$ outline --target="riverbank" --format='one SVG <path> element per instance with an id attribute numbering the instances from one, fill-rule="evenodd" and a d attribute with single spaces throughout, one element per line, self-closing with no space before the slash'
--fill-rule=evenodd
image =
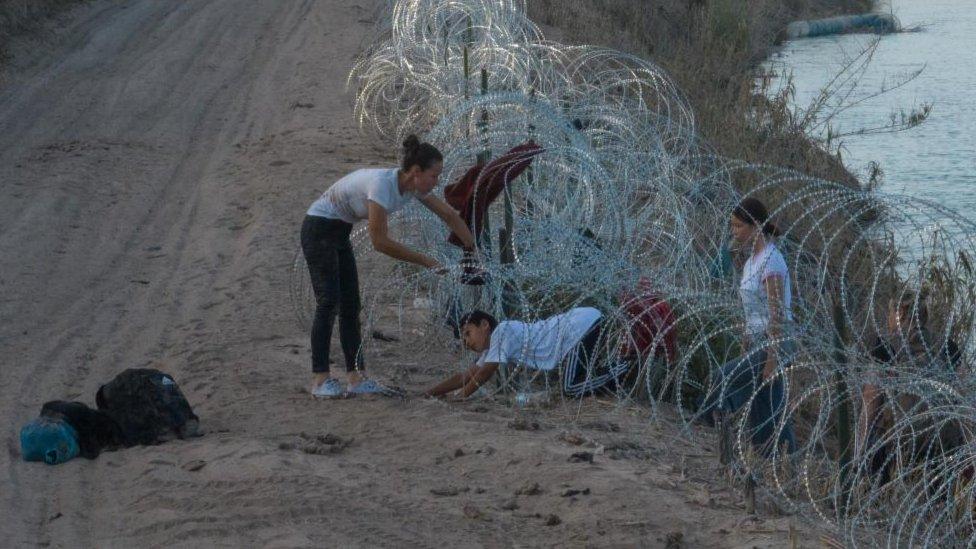
<path id="1" fill-rule="evenodd" d="M 635 3 L 624 0 L 585 0 L 569 3 L 558 0 L 538 0 L 528 3 L 529 14 L 534 20 L 561 29 L 565 42 L 597 44 L 629 52 L 654 61 L 667 70 L 686 94 L 696 114 L 700 133 L 707 143 L 720 155 L 759 164 L 769 164 L 796 169 L 813 176 L 854 186 L 859 184 L 837 158 L 826 153 L 796 126 L 784 101 L 769 101 L 756 91 L 756 68 L 775 51 L 787 23 L 797 20 L 871 11 L 870 0 L 817 0 L 782 2 L 775 0 L 748 1 L 744 0 L 657 0 Z M 762 125 L 755 124 L 754 120 L 764 120 Z"/>
<path id="2" fill-rule="evenodd" d="M 449 404 L 421 399 L 315 401 L 304 391 L 309 375 L 308 335 L 297 326 L 288 291 L 301 220 L 308 205 L 332 181 L 354 168 L 395 163 L 395 151 L 380 149 L 360 132 L 343 84 L 380 1 L 248 2 L 125 2 L 95 0 L 66 15 L 55 45 L 25 52 L 0 90 L 0 271 L 7 300 L 0 313 L 0 412 L 5 418 L 0 537 L 13 546 L 262 546 L 269 547 L 592 546 L 785 547 L 797 536 L 802 546 L 814 546 L 825 528 L 792 516 L 751 516 L 717 464 L 714 444 L 684 440 L 677 421 L 648 422 L 647 411 L 596 398 L 538 411 L 517 410 L 501 399 Z M 16 430 L 52 398 L 92 401 L 95 389 L 122 369 L 164 360 L 203 422 L 203 438 L 119 451 L 54 467 L 20 461 Z M 431 352 L 428 311 L 390 301 L 375 313 L 381 330 L 402 329 L 402 342 L 374 342 L 366 360 L 372 376 L 418 392 L 469 356 L 454 350 Z M 364 258 L 359 269 L 389 268 Z"/>
<path id="3" fill-rule="evenodd" d="M 878 9 L 896 15 L 907 29 L 921 30 L 885 36 L 871 55 L 871 63 L 861 75 L 848 103 L 860 102 L 831 119 L 831 129 L 844 143 L 844 161 L 853 172 L 867 173 L 875 162 L 884 172 L 882 190 L 927 199 L 955 210 L 971 221 L 976 221 L 976 193 L 971 192 L 976 182 L 972 159 L 976 154 L 976 138 L 969 129 L 976 123 L 976 112 L 970 95 L 976 81 L 972 71 L 959 70 L 976 62 L 976 40 L 971 31 L 976 22 L 971 3 L 961 0 L 944 0 L 922 3 L 901 0 Z M 860 50 L 870 39 L 855 34 L 790 42 L 769 62 L 769 69 L 778 74 L 792 74 L 797 106 L 807 106 L 817 99 L 824 85 L 831 81 L 852 53 Z M 894 114 L 896 123 L 925 106 L 932 107 L 923 124 L 906 131 L 886 131 Z M 904 86 L 893 86 L 917 71 L 921 72 Z M 890 90 L 867 101 L 862 100 L 881 89 Z M 827 131 L 821 126 L 815 130 L 822 135 Z"/>

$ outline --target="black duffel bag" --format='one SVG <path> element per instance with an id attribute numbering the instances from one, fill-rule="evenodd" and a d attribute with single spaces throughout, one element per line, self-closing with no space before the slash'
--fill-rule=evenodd
<path id="1" fill-rule="evenodd" d="M 198 435 L 199 421 L 179 387 L 171 376 L 155 369 L 127 369 L 119 374 L 110 382 L 100 387 L 96 395 L 97 408 L 113 419 L 118 425 L 126 445 L 151 445 L 175 438 L 186 438 Z"/>

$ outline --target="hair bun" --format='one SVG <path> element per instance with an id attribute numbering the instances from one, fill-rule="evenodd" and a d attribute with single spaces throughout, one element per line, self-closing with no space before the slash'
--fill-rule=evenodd
<path id="1" fill-rule="evenodd" d="M 421 143 L 418 137 L 414 134 L 410 134 L 403 142 L 403 147 L 405 152 L 408 153 L 412 151 L 416 151 L 420 147 Z"/>
<path id="2" fill-rule="evenodd" d="M 409 170 L 416 165 L 423 171 L 429 169 L 434 163 L 443 161 L 443 156 L 437 148 L 429 143 L 421 142 L 416 134 L 409 134 L 403 142 L 403 157 L 401 166 L 404 171 Z"/>

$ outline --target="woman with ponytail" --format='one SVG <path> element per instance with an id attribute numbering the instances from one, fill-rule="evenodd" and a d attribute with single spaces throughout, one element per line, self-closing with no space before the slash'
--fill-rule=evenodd
<path id="1" fill-rule="evenodd" d="M 773 241 L 779 232 L 769 219 L 768 211 L 762 202 L 752 197 L 742 200 L 732 212 L 730 225 L 734 246 L 750 255 L 744 264 L 739 293 L 745 315 L 745 331 L 741 345 L 743 356 L 726 364 L 714 375 L 711 389 L 699 413 L 710 420 L 713 411 L 733 412 L 752 400 L 749 418 L 753 444 L 768 453 L 778 443 L 787 442 L 790 452 L 796 448 L 791 419 L 787 416 L 783 374 L 781 368 L 790 361 L 794 346 L 791 334 L 791 280 L 785 260 Z M 770 441 L 774 433 L 780 433 L 775 445 Z"/>
<path id="2" fill-rule="evenodd" d="M 391 239 L 388 230 L 388 217 L 414 198 L 438 216 L 470 249 L 474 249 L 474 237 L 456 211 L 430 192 L 436 187 L 443 165 L 443 156 L 437 148 L 411 134 L 403 143 L 402 161 L 399 168 L 359 169 L 336 181 L 308 210 L 301 231 L 301 241 L 317 304 L 311 332 L 313 396 L 336 397 L 346 394 L 386 393 L 386 388 L 364 376 L 361 348 L 360 299 L 357 268 L 350 237 L 354 223 L 367 220 L 370 239 L 374 249 L 391 257 L 435 270 L 442 268 L 435 259 Z M 337 313 L 339 320 L 339 337 L 346 364 L 348 387 L 344 388 L 338 379 L 331 377 L 329 370 L 330 341 Z"/>

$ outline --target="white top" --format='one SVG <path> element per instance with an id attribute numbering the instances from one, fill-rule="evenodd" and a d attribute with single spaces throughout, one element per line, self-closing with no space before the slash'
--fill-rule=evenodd
<path id="1" fill-rule="evenodd" d="M 761 336 L 766 334 L 769 316 L 768 298 L 764 282 L 769 278 L 775 276 L 781 277 L 783 281 L 783 306 L 784 322 L 792 322 L 791 303 L 791 281 L 785 260 L 774 244 L 768 242 L 764 249 L 760 252 L 751 256 L 745 263 L 739 289 L 740 295 L 745 312 L 747 332 L 750 336 Z"/>
<path id="2" fill-rule="evenodd" d="M 489 347 L 478 360 L 478 364 L 493 363 L 505 364 L 511 362 L 519 363 L 531 368 L 542 370 L 552 370 L 572 351 L 591 327 L 601 318 L 602 314 L 597 309 L 586 307 L 572 309 L 565 313 L 554 316 L 548 319 L 532 323 L 526 323 L 519 321 L 504 321 L 499 323 L 491 334 Z"/>
<path id="3" fill-rule="evenodd" d="M 386 210 L 389 215 L 401 209 L 409 200 L 417 196 L 410 192 L 401 195 L 398 188 L 397 168 L 389 169 L 361 169 L 354 171 L 338 180 L 321 195 L 309 208 L 307 215 L 341 220 L 351 224 L 368 219 L 368 201 L 374 202 Z"/>

